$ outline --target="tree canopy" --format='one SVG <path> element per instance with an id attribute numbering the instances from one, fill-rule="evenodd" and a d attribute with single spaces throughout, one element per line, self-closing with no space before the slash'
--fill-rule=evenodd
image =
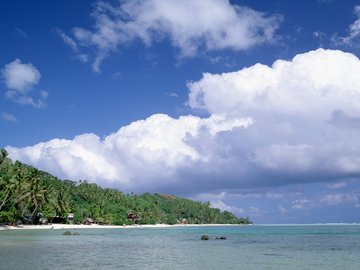
<path id="1" fill-rule="evenodd" d="M 86 218 L 90 218 L 99 224 L 113 224 L 117 225 L 130 224 L 154 224 L 159 223 L 174 224 L 178 223 L 199 224 L 247 224 L 252 222 L 247 218 L 239 218 L 229 212 L 210 207 L 210 203 L 195 202 L 191 200 L 170 195 L 145 193 L 140 195 L 124 193 L 115 189 L 103 188 L 95 184 L 84 181 L 75 182 L 68 180 L 61 180 L 50 174 L 24 164 L 18 161 L 14 162 L 9 158 L 5 149 L 1 149 L 0 160 L 0 223 L 4 224 L 27 223 L 35 224 L 46 218 L 50 223 L 55 218 L 65 223 L 70 212 L 74 213 L 74 221 L 79 224 Z"/>

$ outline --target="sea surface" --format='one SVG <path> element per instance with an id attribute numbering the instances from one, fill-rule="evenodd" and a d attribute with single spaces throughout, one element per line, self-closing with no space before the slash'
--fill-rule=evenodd
<path id="1" fill-rule="evenodd" d="M 265 269 L 288 270 L 331 269 L 360 270 L 360 225 L 346 225 L 268 226 L 255 225 L 257 226 L 193 227 L 115 229 L 88 229 L 70 230 L 81 235 L 66 236 L 61 234 L 66 230 L 14 230 L 0 231 L 0 269 L 28 269 L 32 270 L 43 269 L 179 269 Z M 199 238 L 205 234 L 211 238 L 207 241 L 203 241 Z M 227 240 L 215 240 L 221 236 L 225 236 Z"/>

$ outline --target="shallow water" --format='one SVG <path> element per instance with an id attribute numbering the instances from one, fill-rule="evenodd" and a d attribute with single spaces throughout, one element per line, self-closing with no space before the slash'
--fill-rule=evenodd
<path id="1" fill-rule="evenodd" d="M 242 226 L 220 227 L 185 227 L 163 228 L 109 229 L 86 229 L 78 230 L 79 236 L 62 236 L 63 230 L 16 230 L 0 231 L 0 269 L 177 269 L 284 269 L 288 270 L 313 269 L 360 269 L 360 225 L 337 226 Z M 202 241 L 198 239 L 204 234 L 210 235 L 210 241 Z M 227 240 L 216 240 L 216 236 L 225 236 Z"/>

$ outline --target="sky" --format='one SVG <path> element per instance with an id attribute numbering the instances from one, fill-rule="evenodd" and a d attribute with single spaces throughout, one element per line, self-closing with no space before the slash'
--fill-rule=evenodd
<path id="1" fill-rule="evenodd" d="M 168 193 L 200 201 L 209 201 L 212 206 L 252 219 L 255 223 L 307 223 L 360 222 L 360 13 L 360 2 L 335 0 L 233 0 L 182 0 L 87 1 L 3 0 L 0 4 L 0 147 L 6 147 L 10 157 L 49 172 L 62 179 L 84 180 L 128 192 Z"/>

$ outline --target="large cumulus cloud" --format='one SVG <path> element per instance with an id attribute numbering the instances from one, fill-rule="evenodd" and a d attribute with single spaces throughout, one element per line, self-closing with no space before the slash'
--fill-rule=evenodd
<path id="1" fill-rule="evenodd" d="M 189 107 L 204 110 L 209 116 L 205 118 L 190 115 L 174 119 L 164 114 L 154 115 L 144 120 L 136 121 L 101 140 L 94 134 L 79 135 L 72 140 L 57 139 L 24 148 L 8 147 L 11 157 L 37 166 L 63 177 L 74 179 L 84 179 L 135 191 L 157 191 L 197 193 L 214 193 L 228 190 L 258 189 L 271 186 L 285 186 L 291 184 L 352 179 L 359 177 L 360 167 L 360 146 L 358 142 L 360 133 L 360 60 L 355 56 L 345 52 L 320 49 L 297 55 L 290 61 L 278 60 L 271 66 L 259 64 L 231 73 L 217 74 L 204 74 L 200 80 L 189 83 Z"/>
<path id="2" fill-rule="evenodd" d="M 254 125 L 245 132 L 246 140 L 250 148 L 248 153 L 249 161 L 259 168 L 281 175 L 286 172 L 293 174 L 310 174 L 306 177 L 316 176 L 319 171 L 324 176 L 346 177 L 347 174 L 358 174 L 360 170 L 358 137 L 359 133 L 360 107 L 360 60 L 355 56 L 345 52 L 320 49 L 303 54 L 298 55 L 290 61 L 278 60 L 271 67 L 259 64 L 232 73 L 220 74 L 205 74 L 201 80 L 190 84 L 189 104 L 193 108 L 202 109 L 212 114 L 219 114 L 229 119 L 233 117 L 248 116 L 254 118 Z"/>
<path id="3" fill-rule="evenodd" d="M 201 118 L 194 116 L 183 116 L 178 119 L 172 118 L 164 114 L 156 114 L 146 119 L 134 122 L 121 128 L 116 132 L 107 136 L 102 141 L 96 134 L 84 134 L 77 136 L 72 140 L 58 139 L 23 148 L 6 147 L 11 157 L 51 172 L 61 177 L 72 179 L 85 179 L 107 185 L 120 187 L 126 190 L 155 190 L 172 188 L 178 185 L 184 185 L 186 181 L 190 186 L 194 179 L 182 179 L 179 175 L 179 171 L 195 170 L 194 165 L 198 163 L 208 163 L 212 156 L 211 152 L 206 154 L 198 149 L 203 136 L 207 136 L 207 140 L 215 140 L 222 132 L 229 132 L 234 129 L 246 129 L 252 122 L 250 118 L 227 119 L 214 115 L 208 118 Z"/>

